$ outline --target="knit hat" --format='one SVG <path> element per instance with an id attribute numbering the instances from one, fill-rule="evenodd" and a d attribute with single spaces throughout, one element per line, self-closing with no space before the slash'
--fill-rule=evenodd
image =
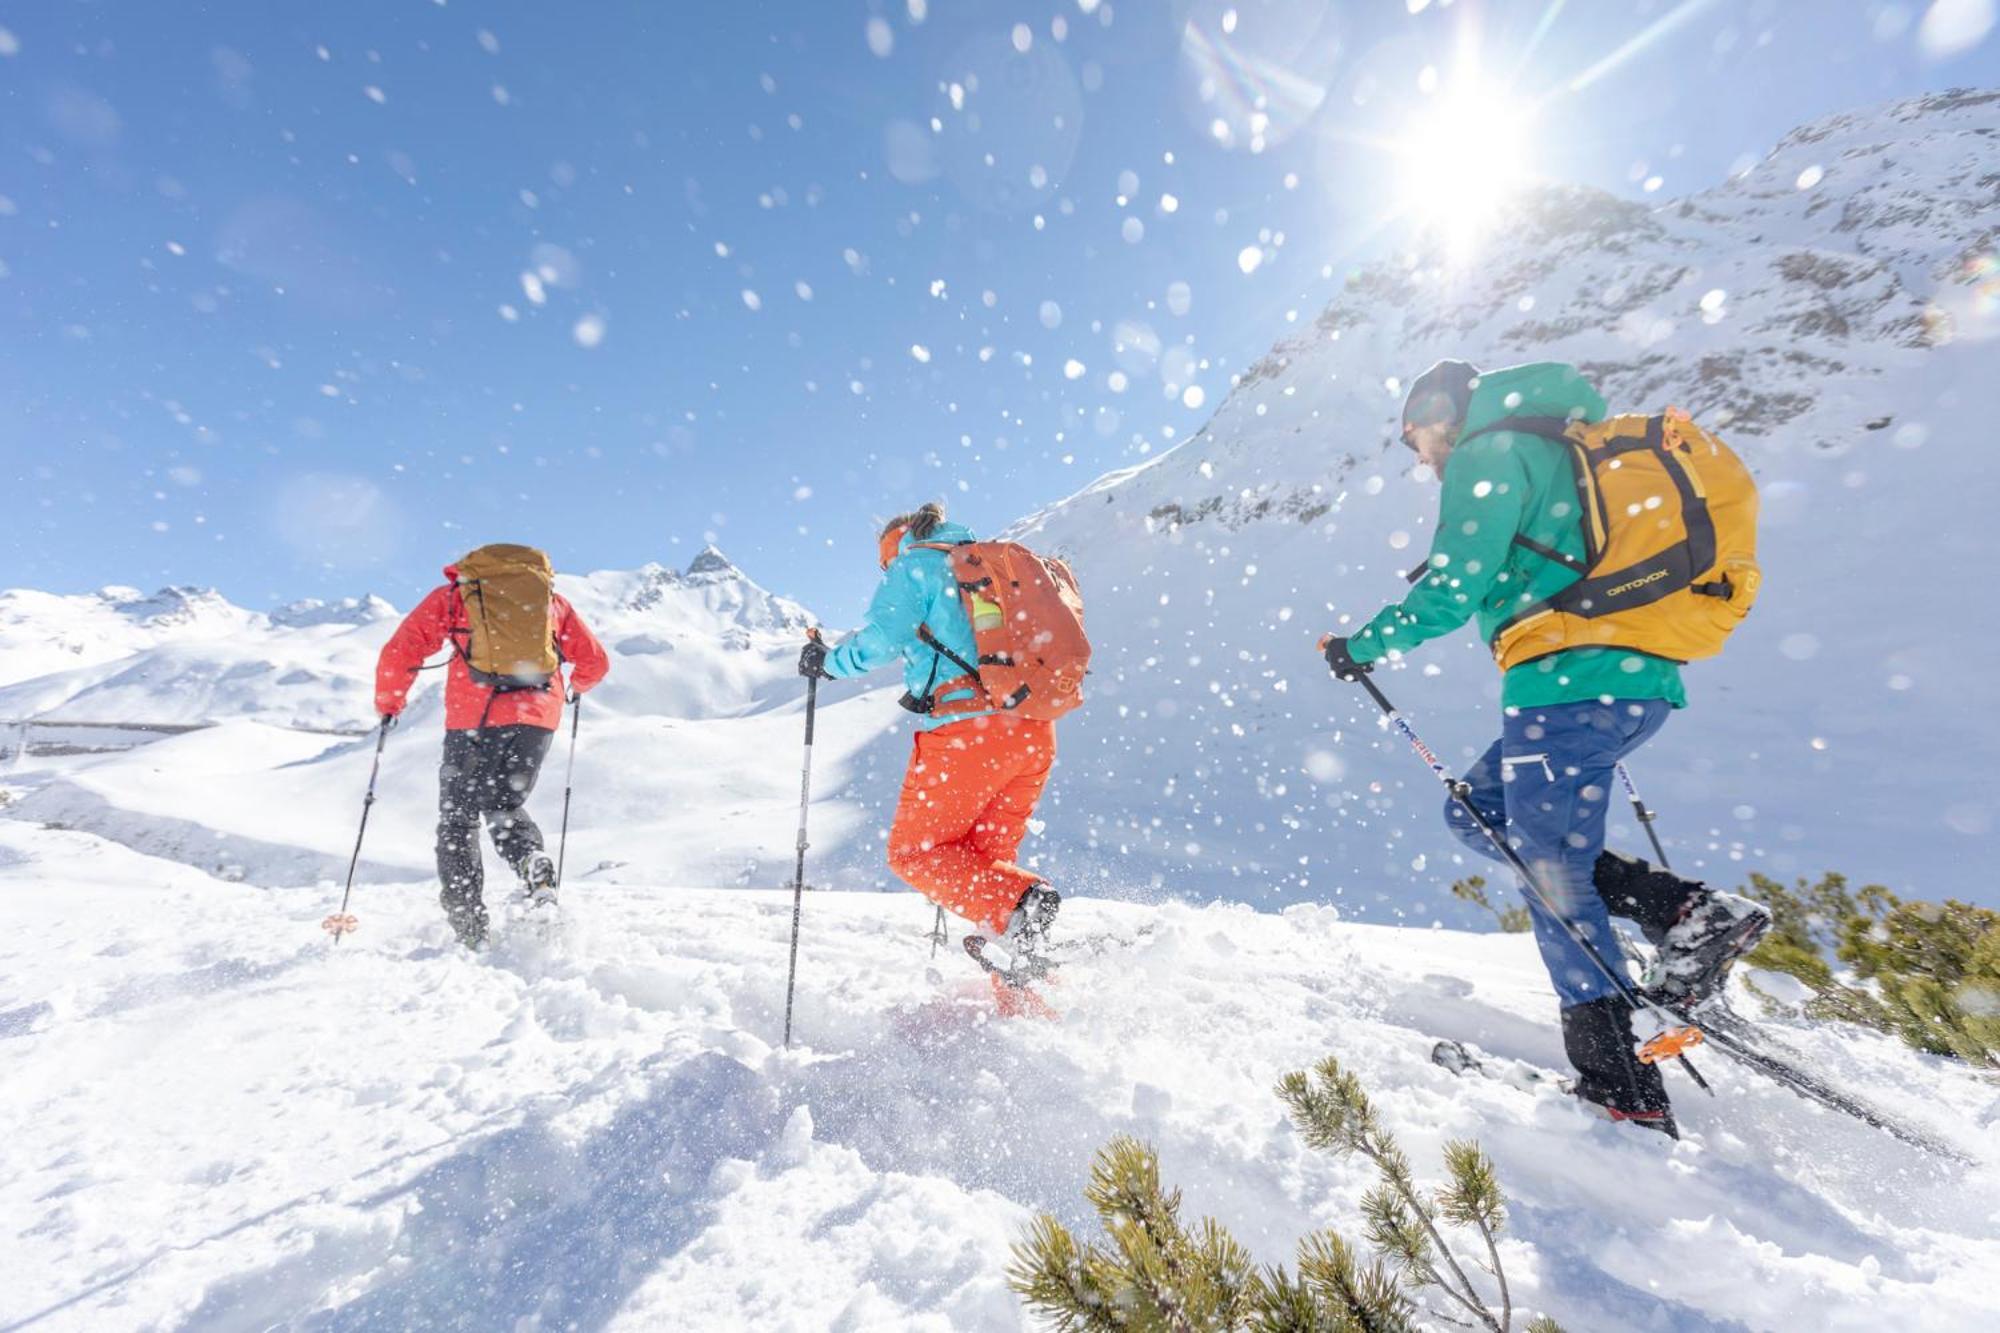
<path id="1" fill-rule="evenodd" d="M 1466 418 L 1473 389 L 1481 372 L 1469 363 L 1457 360 L 1441 360 L 1420 375 L 1410 386 L 1402 412 L 1402 427 L 1406 433 L 1411 427 L 1446 423 L 1455 425 L 1462 424 Z"/>

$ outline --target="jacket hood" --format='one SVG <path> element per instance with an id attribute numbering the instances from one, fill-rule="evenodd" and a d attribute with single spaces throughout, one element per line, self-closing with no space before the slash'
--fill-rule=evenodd
<path id="1" fill-rule="evenodd" d="M 442 572 L 447 583 L 455 584 L 458 580 L 459 566 L 455 561 L 445 565 Z"/>
<path id="2" fill-rule="evenodd" d="M 1470 398 L 1461 439 L 1511 417 L 1556 417 L 1595 423 L 1608 415 L 1605 400 L 1575 366 L 1556 362 L 1536 362 L 1484 372 L 1477 381 Z"/>

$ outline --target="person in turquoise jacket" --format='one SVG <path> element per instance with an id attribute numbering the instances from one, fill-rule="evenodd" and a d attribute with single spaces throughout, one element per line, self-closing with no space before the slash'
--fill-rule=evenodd
<path id="1" fill-rule="evenodd" d="M 1687 700 L 1678 662 L 1622 647 L 1588 645 L 1517 663 L 1503 675 L 1503 733 L 1466 775 L 1469 801 L 1526 861 L 1557 917 L 1528 897 L 1534 932 L 1561 1006 L 1566 1051 L 1579 1076 L 1577 1094 L 1618 1119 L 1677 1133 L 1658 1069 L 1636 1059 L 1629 1006 L 1566 931 L 1567 921 L 1607 959 L 1621 958 L 1610 915 L 1635 920 L 1659 952 L 1646 982 L 1675 1004 L 1697 1004 L 1720 986 L 1725 970 L 1768 929 L 1769 915 L 1756 904 L 1605 849 L 1605 824 L 1617 764 L 1655 734 Z M 1422 573 L 1408 597 L 1370 617 L 1352 637 L 1329 636 L 1323 650 L 1336 675 L 1349 680 L 1474 620 L 1490 644 L 1512 617 L 1575 582 L 1587 556 L 1581 502 L 1568 444 L 1509 424 L 1515 418 L 1594 423 L 1606 418 L 1606 402 L 1575 367 L 1544 361 L 1483 373 L 1463 361 L 1444 361 L 1413 382 L 1403 412 L 1403 440 L 1442 482 L 1437 535 Z M 1448 826 L 1470 849 L 1503 859 L 1455 798 L 1445 805 Z"/>
<path id="2" fill-rule="evenodd" d="M 865 624 L 832 649 L 810 638 L 800 656 L 799 671 L 808 677 L 849 678 L 901 663 L 906 690 L 902 704 L 918 718 L 913 750 L 887 843 L 887 863 L 896 874 L 945 909 L 957 913 L 1000 942 L 1016 976 L 1032 977 L 1061 900 L 1057 890 L 1015 860 L 1055 759 L 1054 724 L 993 708 L 976 674 L 978 647 L 948 549 L 975 540 L 968 528 L 946 521 L 943 505 L 932 503 L 887 523 L 877 546 L 884 576 L 868 607 Z"/>

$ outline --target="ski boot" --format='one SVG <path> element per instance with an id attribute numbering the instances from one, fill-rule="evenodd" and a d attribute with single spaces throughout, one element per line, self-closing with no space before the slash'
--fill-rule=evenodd
<path id="1" fill-rule="evenodd" d="M 1565 1051 L 1578 1076 L 1571 1092 L 1588 1108 L 1617 1123 L 1628 1123 L 1679 1139 L 1678 1130 L 1658 1067 L 1640 1062 L 1635 1052 L 1630 1008 L 1621 997 L 1609 996 L 1563 1009 L 1561 1019 Z"/>
<path id="2" fill-rule="evenodd" d="M 1615 1104 L 1613 1100 L 1596 1097 L 1585 1083 L 1580 1082 L 1572 1092 L 1580 1105 L 1614 1123 L 1627 1124 L 1661 1133 L 1670 1139 L 1678 1141 L 1680 1137 L 1677 1124 L 1670 1107 L 1639 1109 L 1624 1109 Z"/>
<path id="3" fill-rule="evenodd" d="M 1685 1011 L 1694 1009 L 1719 994 L 1735 961 L 1754 949 L 1773 924 L 1769 911 L 1752 900 L 1732 894 L 1702 888 L 1690 900 L 1682 915 L 1668 930 L 1641 982 L 1648 995 L 1670 1008 Z"/>
<path id="4" fill-rule="evenodd" d="M 556 870 L 553 860 L 544 852 L 536 851 L 526 856 L 520 867 L 524 896 L 528 907 L 535 909 L 554 906 L 557 902 Z"/>
<path id="5" fill-rule="evenodd" d="M 988 971 L 1000 977 L 1009 985 L 1020 986 L 1041 979 L 1053 970 L 1055 963 L 1044 954 L 1048 931 L 1060 910 L 1061 898 L 1058 892 L 1046 884 L 1036 883 L 1025 892 L 1012 913 L 1005 931 L 994 941 L 1006 955 L 1009 963 L 1003 970 L 983 953 L 988 941 L 970 934 L 964 941 L 965 950 Z"/>

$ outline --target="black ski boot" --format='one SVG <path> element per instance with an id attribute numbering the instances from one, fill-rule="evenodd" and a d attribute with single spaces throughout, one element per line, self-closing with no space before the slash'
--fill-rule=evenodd
<path id="1" fill-rule="evenodd" d="M 1646 992 L 1667 1006 L 1685 1012 L 1706 1002 L 1723 990 L 1731 965 L 1753 950 L 1772 926 L 1770 911 L 1751 900 L 1738 895 L 1704 889 L 1692 898 L 1682 916 L 1667 932 L 1641 982 Z"/>
<path id="2" fill-rule="evenodd" d="M 1635 922 L 1657 953 L 1641 984 L 1651 996 L 1669 1007 L 1685 1010 L 1698 1006 L 1721 991 L 1732 963 L 1753 949 L 1772 925 L 1769 912 L 1757 903 L 1738 895 L 1720 892 L 1640 859 L 1606 850 L 1599 856 L 1592 875 L 1595 889 L 1612 915 Z"/>
<path id="3" fill-rule="evenodd" d="M 1659 1070 L 1638 1060 L 1630 1022 L 1631 1010 L 1621 997 L 1611 996 L 1562 1010 L 1562 1025 L 1566 1053 L 1579 1074 L 1573 1094 L 1611 1120 L 1653 1130 L 1678 1140 L 1678 1130 Z"/>

